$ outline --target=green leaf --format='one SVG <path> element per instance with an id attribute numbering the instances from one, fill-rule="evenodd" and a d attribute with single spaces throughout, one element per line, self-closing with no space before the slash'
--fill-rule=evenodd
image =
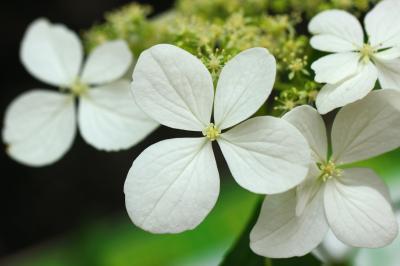
<path id="1" fill-rule="evenodd" d="M 283 259 L 271 259 L 271 265 L 274 266 L 297 266 L 301 265 L 314 266 L 320 266 L 321 264 L 321 262 L 310 253 L 302 257 L 298 257 Z"/>
<path id="2" fill-rule="evenodd" d="M 250 220 L 241 234 L 239 238 L 233 246 L 228 252 L 225 256 L 223 260 L 220 264 L 220 266 L 244 266 L 242 265 L 251 266 L 265 266 L 270 264 L 266 264 L 265 258 L 257 255 L 251 251 L 249 244 L 249 238 L 250 232 L 256 221 L 261 208 L 262 200 L 260 200 L 257 205 L 250 219 Z"/>

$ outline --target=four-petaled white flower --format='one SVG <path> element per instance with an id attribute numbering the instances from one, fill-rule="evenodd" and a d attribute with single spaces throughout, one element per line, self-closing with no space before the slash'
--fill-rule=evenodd
<path id="1" fill-rule="evenodd" d="M 315 162 L 311 166 L 309 174 L 305 181 L 295 189 L 278 195 L 267 196 L 263 205 L 260 216 L 250 235 L 252 250 L 258 254 L 270 257 L 284 257 L 301 256 L 311 251 L 322 241 L 329 228 L 333 231 L 337 238 L 346 244 L 357 247 L 381 247 L 387 245 L 396 237 L 398 230 L 398 225 L 391 206 L 387 187 L 373 171 L 367 168 L 349 167 L 349 164 L 369 158 L 400 147 L 400 110 L 398 106 L 400 99 L 400 93 L 394 90 L 387 89 L 372 92 L 363 99 L 343 107 L 337 115 L 334 121 L 331 134 L 332 148 L 332 155 L 328 157 L 328 143 L 326 130 L 322 118 L 314 108 L 307 106 L 302 106 L 294 109 L 282 117 L 297 127 L 307 139 Z"/>
<path id="2" fill-rule="evenodd" d="M 7 150 L 10 156 L 21 163 L 33 166 L 43 166 L 54 162 L 64 155 L 71 146 L 76 133 L 76 115 L 74 98 L 79 96 L 79 106 L 78 119 L 79 129 L 85 141 L 98 149 L 110 151 L 128 148 L 135 144 L 156 128 L 157 123 L 146 116 L 136 105 L 131 94 L 128 80 L 119 80 L 129 68 L 132 62 L 132 56 L 125 42 L 121 41 L 108 42 L 96 48 L 89 56 L 81 71 L 83 55 L 81 43 L 77 35 L 62 25 L 56 24 L 52 25 L 46 19 L 38 19 L 30 25 L 23 39 L 20 54 L 23 65 L 36 78 L 51 85 L 60 87 L 64 92 L 55 92 L 39 89 L 29 91 L 16 98 L 6 111 L 5 124 L 3 131 L 3 140 L 8 146 Z"/>
<path id="3" fill-rule="evenodd" d="M 243 187 L 255 193 L 272 194 L 283 192 L 301 183 L 307 174 L 310 161 L 310 153 L 306 140 L 297 129 L 285 120 L 267 116 L 253 118 L 239 124 L 256 112 L 269 96 L 275 79 L 276 65 L 274 57 L 264 48 L 253 48 L 242 52 L 229 61 L 222 70 L 214 96 L 213 82 L 210 74 L 201 61 L 186 51 L 171 45 L 161 44 L 148 49 L 140 55 L 133 74 L 132 90 L 137 104 L 151 117 L 163 125 L 178 129 L 201 132 L 205 137 L 193 138 L 179 138 L 161 141 L 147 148 L 133 163 L 126 180 L 124 188 L 127 209 L 130 217 L 135 224 L 144 229 L 156 233 L 175 233 L 194 228 L 201 222 L 214 206 L 219 193 L 219 175 L 211 143 L 215 139 L 220 147 L 235 180 Z M 213 111 L 214 123 L 210 122 Z M 220 131 L 236 126 L 225 132 Z"/>
<path id="4" fill-rule="evenodd" d="M 338 107 L 344 106 L 366 96 L 374 87 L 378 78 L 382 89 L 400 89 L 400 0 L 384 0 L 378 4 L 366 15 L 364 23 L 369 40 L 365 43 L 363 29 L 356 17 L 344 11 L 338 10 L 330 10 L 322 12 L 312 19 L 309 25 L 309 31 L 317 36 L 311 38 L 311 46 L 318 50 L 335 53 L 323 57 L 312 64 L 312 68 L 316 74 L 315 81 L 323 83 L 327 83 L 316 97 L 316 105 L 319 112 L 324 114 Z"/>

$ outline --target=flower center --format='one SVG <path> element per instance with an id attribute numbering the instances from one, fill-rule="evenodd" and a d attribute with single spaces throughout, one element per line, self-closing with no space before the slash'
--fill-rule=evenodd
<path id="1" fill-rule="evenodd" d="M 221 134 L 221 130 L 212 123 L 210 123 L 202 132 L 204 136 L 208 138 L 209 140 L 213 141 L 217 139 L 220 135 Z"/>
<path id="2" fill-rule="evenodd" d="M 318 164 L 318 168 L 320 169 L 321 173 L 319 176 L 323 181 L 324 182 L 325 182 L 330 179 L 339 177 L 341 176 L 343 171 L 337 167 L 333 161 L 331 160 L 328 161 L 328 162 L 320 164 Z"/>
<path id="3" fill-rule="evenodd" d="M 372 57 L 375 52 L 376 52 L 374 48 L 369 44 L 364 44 L 362 48 L 360 49 L 361 59 L 364 63 L 368 63 Z"/>
<path id="4" fill-rule="evenodd" d="M 77 78 L 70 88 L 73 94 L 77 96 L 79 96 L 85 94 L 88 90 L 89 89 L 88 85 L 84 83 L 78 79 Z"/>

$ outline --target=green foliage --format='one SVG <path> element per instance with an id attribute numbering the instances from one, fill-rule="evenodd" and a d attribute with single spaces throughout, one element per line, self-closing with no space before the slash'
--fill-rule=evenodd
<path id="1" fill-rule="evenodd" d="M 312 0 L 308 1 L 298 0 L 177 0 L 174 10 L 150 19 L 151 8 L 133 3 L 109 13 L 105 14 L 105 23 L 93 26 L 90 30 L 84 33 L 85 47 L 89 50 L 106 40 L 123 39 L 127 41 L 136 57 L 145 49 L 159 43 L 168 43 L 176 45 L 196 55 L 207 67 L 212 75 L 215 82 L 217 82 L 220 71 L 227 61 L 240 52 L 251 47 L 265 47 L 277 58 L 278 71 L 274 95 L 276 96 L 270 103 L 272 108 L 262 108 L 257 114 L 266 114 L 266 109 L 271 114 L 279 116 L 296 106 L 304 104 L 313 104 L 316 95 L 320 87 L 313 80 L 310 68 L 310 59 L 315 59 L 315 52 L 309 47 L 309 37 L 299 32 L 304 32 L 309 18 L 322 10 L 329 8 L 340 8 L 350 10 L 354 13 L 360 14 L 369 8 L 371 4 L 378 0 Z"/>

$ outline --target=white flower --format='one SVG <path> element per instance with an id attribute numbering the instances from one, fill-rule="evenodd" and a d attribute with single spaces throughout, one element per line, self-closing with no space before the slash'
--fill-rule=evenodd
<path id="1" fill-rule="evenodd" d="M 135 224 L 146 230 L 157 233 L 175 233 L 194 228 L 201 222 L 214 206 L 219 193 L 219 175 L 211 143 L 216 139 L 235 180 L 243 187 L 255 193 L 272 194 L 286 191 L 303 181 L 307 173 L 310 155 L 306 140 L 296 128 L 282 119 L 271 117 L 256 117 L 239 124 L 256 112 L 269 96 L 275 79 L 276 65 L 274 57 L 264 48 L 253 48 L 242 52 L 227 63 L 221 72 L 214 99 L 213 81 L 210 74 L 200 60 L 189 53 L 175 46 L 163 44 L 154 46 L 141 54 L 134 71 L 132 88 L 136 102 L 148 115 L 163 125 L 178 129 L 201 132 L 205 137 L 191 138 L 178 138 L 161 141 L 147 148 L 133 163 L 126 180 L 124 189 L 128 213 Z M 220 132 L 233 126 L 235 127 L 225 132 Z M 214 123 L 210 122 L 214 111 Z"/>
<path id="2" fill-rule="evenodd" d="M 260 216 L 250 235 L 252 249 L 255 253 L 269 257 L 284 257 L 301 256 L 311 251 L 321 242 L 329 228 L 333 231 L 337 238 L 346 244 L 358 247 L 381 247 L 390 243 L 397 236 L 398 226 L 390 204 L 390 199 L 386 186 L 371 169 L 365 168 L 349 167 L 349 164 L 370 158 L 399 147 L 400 143 L 400 112 L 398 105 L 400 98 L 400 93 L 390 89 L 371 92 L 368 96 L 361 100 L 341 108 L 334 121 L 331 134 L 332 148 L 332 155 L 328 157 L 328 141 L 324 122 L 316 110 L 308 106 L 302 106 L 294 109 L 285 115 L 285 119 L 297 127 L 307 139 L 311 149 L 314 162 L 311 166 L 309 174 L 305 181 L 295 189 L 285 193 L 266 197 Z"/>
<path id="3" fill-rule="evenodd" d="M 309 25 L 309 31 L 317 36 L 311 38 L 311 46 L 318 50 L 335 53 L 323 57 L 312 64 L 312 68 L 316 74 L 315 81 L 326 84 L 318 95 L 316 101 L 317 108 L 320 113 L 324 114 L 338 107 L 344 106 L 366 96 L 374 87 L 378 78 L 382 89 L 400 89 L 400 0 L 384 0 L 378 4 L 366 15 L 364 23 L 369 40 L 365 43 L 363 29 L 356 17 L 344 11 L 338 10 L 330 10 L 322 12 L 312 19 Z"/>
<path id="4" fill-rule="evenodd" d="M 3 133 L 3 141 L 8 145 L 7 150 L 10 156 L 19 162 L 32 166 L 41 166 L 53 163 L 63 156 L 71 146 L 76 133 L 76 122 L 78 122 L 80 132 L 85 141 L 98 149 L 110 151 L 128 148 L 138 142 L 156 127 L 157 123 L 148 118 L 136 105 L 130 92 L 128 80 L 119 80 L 128 69 L 132 61 L 132 56 L 125 42 L 121 41 L 114 41 L 106 43 L 96 48 L 89 56 L 86 62 L 82 67 L 83 54 L 81 43 L 77 35 L 62 25 L 56 24 L 52 25 L 46 19 L 38 19 L 30 25 L 23 39 L 20 54 L 23 65 L 36 78 L 48 84 L 59 87 L 64 92 L 56 92 L 40 89 L 31 90 L 19 96 L 11 103 L 6 112 Z M 75 97 L 79 97 L 79 112 L 75 110 Z"/>

